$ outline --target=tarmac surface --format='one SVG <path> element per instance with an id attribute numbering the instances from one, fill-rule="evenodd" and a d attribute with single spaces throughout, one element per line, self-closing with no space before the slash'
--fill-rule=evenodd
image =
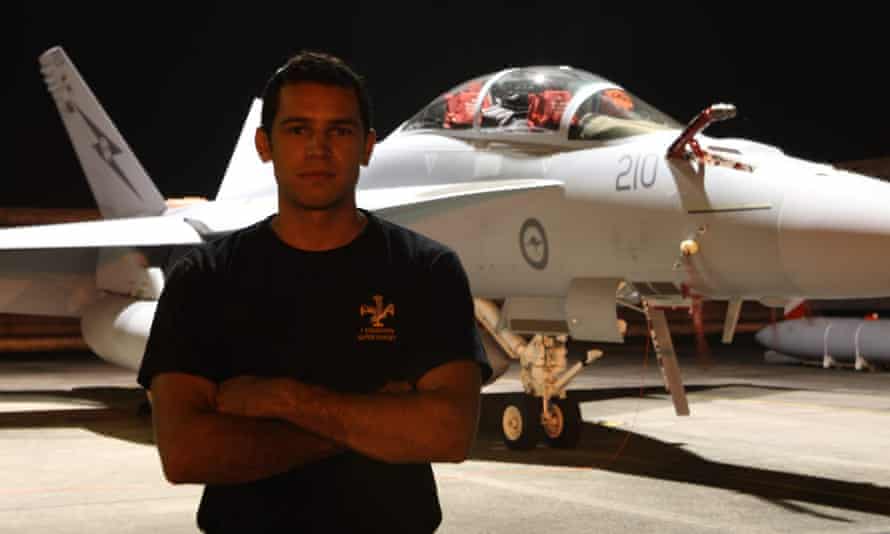
<path id="1" fill-rule="evenodd" d="M 570 395 L 580 401 L 584 423 L 580 445 L 574 450 L 556 450 L 542 445 L 528 452 L 506 450 L 500 439 L 500 411 L 505 400 L 521 389 L 516 368 L 485 390 L 479 433 L 469 460 L 461 464 L 434 464 L 445 518 L 440 533 L 643 532 L 789 532 L 890 533 L 890 374 L 763 363 L 763 352 L 745 335 L 729 348 L 712 341 L 713 356 L 706 366 L 696 358 L 690 344 L 677 341 L 692 413 L 690 417 L 676 417 L 653 357 L 639 340 L 626 346 L 605 346 L 606 357 L 588 367 L 572 385 Z M 194 516 L 202 488 L 192 485 L 172 486 L 163 479 L 148 417 L 137 412 L 144 398 L 132 372 L 109 365 L 89 353 L 0 354 L 0 532 L 82 533 L 87 532 L 197 532 Z"/>

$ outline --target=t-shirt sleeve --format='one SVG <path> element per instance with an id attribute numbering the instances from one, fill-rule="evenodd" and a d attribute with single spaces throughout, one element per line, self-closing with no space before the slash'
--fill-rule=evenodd
<path id="1" fill-rule="evenodd" d="M 420 361 L 419 377 L 434 368 L 451 361 L 466 360 L 476 361 L 479 365 L 483 383 L 488 379 L 492 372 L 477 329 L 473 301 L 467 276 L 456 253 L 449 250 L 438 255 L 431 264 L 429 274 L 424 293 L 426 298 L 423 330 L 424 334 L 424 357 Z"/>
<path id="2" fill-rule="evenodd" d="M 156 375 L 166 372 L 179 372 L 197 375 L 216 381 L 217 375 L 212 366 L 212 347 L 209 341 L 210 332 L 207 327 L 209 320 L 207 311 L 213 307 L 207 300 L 209 292 L 204 289 L 208 283 L 208 275 L 200 265 L 196 254 L 189 254 L 175 264 L 165 281 L 165 285 L 157 305 L 137 379 L 138 383 L 146 389 L 150 389 L 151 381 Z"/>

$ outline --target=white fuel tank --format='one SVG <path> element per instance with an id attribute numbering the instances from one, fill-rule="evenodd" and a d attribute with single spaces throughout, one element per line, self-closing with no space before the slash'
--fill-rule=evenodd
<path id="1" fill-rule="evenodd" d="M 91 349 L 100 357 L 114 364 L 133 370 L 138 370 L 144 353 L 157 302 L 113 295 L 107 295 L 88 305 L 81 317 L 81 327 L 84 339 Z"/>
<path id="2" fill-rule="evenodd" d="M 817 317 L 784 321 L 765 327 L 756 334 L 756 339 L 766 347 L 787 355 L 814 359 L 823 358 L 826 353 L 840 362 L 852 362 L 857 353 L 868 361 L 890 363 L 890 320 L 875 320 L 871 321 L 853 318 Z"/>

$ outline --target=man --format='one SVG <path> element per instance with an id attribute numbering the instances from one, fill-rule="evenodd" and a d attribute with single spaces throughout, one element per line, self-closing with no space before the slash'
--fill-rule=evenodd
<path id="1" fill-rule="evenodd" d="M 160 298 L 138 381 L 152 393 L 155 434 L 165 475 L 173 483 L 206 483 L 198 514 L 198 525 L 207 532 L 432 532 L 442 520 L 430 461 L 461 462 L 473 441 L 478 418 L 480 383 L 491 373 L 476 331 L 467 279 L 455 253 L 442 245 L 356 208 L 355 191 L 360 166 L 368 164 L 375 141 L 365 84 L 344 62 L 323 53 L 300 53 L 274 74 L 265 88 L 262 125 L 255 134 L 260 159 L 273 164 L 278 186 L 278 214 L 189 253 L 173 267 Z"/>

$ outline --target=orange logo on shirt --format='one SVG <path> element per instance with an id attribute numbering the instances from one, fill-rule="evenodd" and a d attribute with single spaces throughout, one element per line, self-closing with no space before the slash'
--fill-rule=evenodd
<path id="1" fill-rule="evenodd" d="M 376 328 L 380 328 L 383 327 L 382 321 L 387 317 L 395 315 L 395 308 L 393 304 L 390 304 L 385 307 L 383 305 L 383 296 L 379 295 L 375 295 L 373 298 L 375 302 L 374 306 L 366 305 L 362 305 L 360 308 L 360 313 L 362 316 L 370 314 L 372 326 Z"/>
<path id="2" fill-rule="evenodd" d="M 359 341 L 395 341 L 396 337 L 394 328 L 384 327 L 383 321 L 389 317 L 395 316 L 395 306 L 391 303 L 384 307 L 384 297 L 380 295 L 373 295 L 374 305 L 364 304 L 360 306 L 360 316 L 370 315 L 371 327 L 362 328 L 358 337 Z"/>

